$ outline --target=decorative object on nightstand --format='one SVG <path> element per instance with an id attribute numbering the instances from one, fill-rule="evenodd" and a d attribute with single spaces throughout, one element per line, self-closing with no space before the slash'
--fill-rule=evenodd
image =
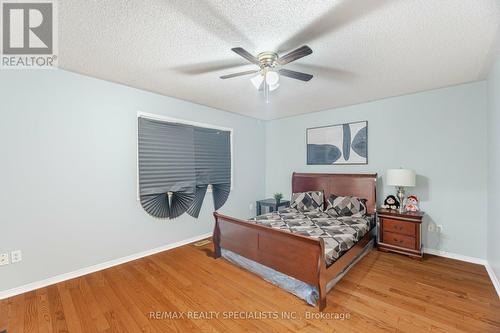
<path id="1" fill-rule="evenodd" d="M 279 208 L 280 202 L 283 197 L 282 193 L 275 193 L 274 196 L 273 196 L 276 202 L 276 204 Z"/>
<path id="2" fill-rule="evenodd" d="M 405 196 L 404 191 L 404 187 L 414 187 L 416 182 L 416 174 L 414 170 L 406 169 L 388 169 L 386 173 L 386 181 L 387 185 L 394 186 L 398 187 L 398 191 L 397 195 L 399 199 L 400 206 L 399 207 L 399 213 L 404 213 L 404 200 Z"/>
<path id="3" fill-rule="evenodd" d="M 405 210 L 409 212 L 412 212 L 419 211 L 419 200 L 417 196 L 415 195 L 409 195 L 407 198 L 405 206 Z"/>
<path id="4" fill-rule="evenodd" d="M 384 204 L 380 207 L 387 209 L 391 209 L 396 210 L 400 208 L 400 204 L 394 195 L 388 195 L 384 201 Z"/>
<path id="5" fill-rule="evenodd" d="M 423 259 L 423 254 L 421 240 L 421 227 L 422 219 L 425 214 L 421 211 L 413 212 L 405 212 L 401 213 L 397 210 L 383 209 L 377 209 L 378 223 L 378 250 L 386 252 L 392 252 L 404 254 L 414 258 Z"/>
<path id="6" fill-rule="evenodd" d="M 268 199 L 260 200 L 256 201 L 256 212 L 257 216 L 262 214 L 262 207 L 269 207 L 269 211 L 271 212 L 276 211 L 281 207 L 287 207 L 291 204 L 289 200 L 283 200 L 278 203 L 277 203 L 275 198 L 271 198 L 273 199 Z"/>

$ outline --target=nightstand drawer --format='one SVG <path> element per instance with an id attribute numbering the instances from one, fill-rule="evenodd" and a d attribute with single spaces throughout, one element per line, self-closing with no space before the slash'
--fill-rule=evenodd
<path id="1" fill-rule="evenodd" d="M 391 232 L 410 236 L 415 237 L 415 224 L 413 223 L 403 222 L 395 220 L 385 218 L 381 218 L 383 225 L 383 231 L 386 232 Z"/>
<path id="2" fill-rule="evenodd" d="M 382 242 L 387 244 L 394 245 L 400 247 L 412 249 L 415 249 L 415 238 L 413 237 L 403 235 L 385 231 L 384 230 L 383 235 Z"/>

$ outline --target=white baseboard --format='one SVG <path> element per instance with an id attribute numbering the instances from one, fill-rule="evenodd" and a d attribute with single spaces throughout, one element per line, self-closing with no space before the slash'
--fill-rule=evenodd
<path id="1" fill-rule="evenodd" d="M 34 282 L 0 292 L 0 300 L 41 288 L 88 274 L 128 262 L 181 246 L 204 239 L 211 236 L 213 233 L 208 233 L 197 236 L 177 242 L 165 245 L 152 249 L 102 263 L 59 275 L 42 280 Z"/>
<path id="2" fill-rule="evenodd" d="M 467 262 L 476 264 L 485 265 L 487 264 L 487 260 L 479 258 L 475 257 L 464 256 L 464 255 L 453 253 L 440 250 L 432 249 L 428 248 L 424 248 L 423 250 L 425 254 L 426 253 L 438 256 L 454 259 Z"/>
<path id="3" fill-rule="evenodd" d="M 495 274 L 494 270 L 493 269 L 489 263 L 486 263 L 485 267 L 494 286 L 498 296 L 500 299 L 500 284 L 499 280 Z"/>
<path id="4" fill-rule="evenodd" d="M 487 260 L 479 258 L 466 256 L 458 254 L 434 249 L 425 248 L 422 250 L 426 253 L 438 256 L 449 258 L 481 265 L 485 266 L 485 267 L 499 298 L 500 298 L 500 283 L 494 272 L 494 271 L 490 265 Z"/>

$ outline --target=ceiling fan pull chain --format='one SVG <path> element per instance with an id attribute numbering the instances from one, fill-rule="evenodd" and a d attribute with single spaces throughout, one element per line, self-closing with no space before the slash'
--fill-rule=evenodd
<path id="1" fill-rule="evenodd" d="M 264 73 L 264 85 L 265 95 L 266 103 L 269 103 L 269 84 L 267 82 L 267 69 Z"/>

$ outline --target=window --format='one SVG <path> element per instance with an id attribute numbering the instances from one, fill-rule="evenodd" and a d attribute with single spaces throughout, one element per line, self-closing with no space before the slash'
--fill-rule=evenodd
<path id="1" fill-rule="evenodd" d="M 152 216 L 160 218 L 175 218 L 185 213 L 197 218 L 201 209 L 205 195 L 210 186 L 214 201 L 214 209 L 218 210 L 226 201 L 230 193 L 232 180 L 232 130 L 215 126 L 139 113 L 138 118 L 138 189 L 139 199 L 143 208 Z"/>

